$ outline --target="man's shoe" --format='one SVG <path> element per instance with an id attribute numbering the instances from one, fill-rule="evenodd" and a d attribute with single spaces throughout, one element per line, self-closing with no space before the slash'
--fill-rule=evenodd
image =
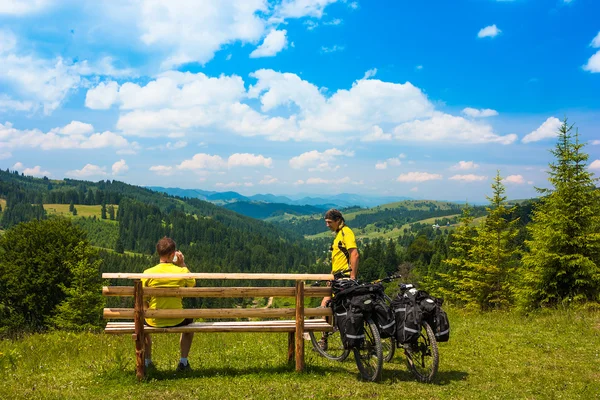
<path id="1" fill-rule="evenodd" d="M 180 373 L 183 372 L 191 372 L 192 370 L 190 365 L 189 362 L 186 364 L 185 365 L 181 362 L 180 362 L 177 367 L 176 372 Z"/>
<path id="2" fill-rule="evenodd" d="M 318 341 L 318 345 L 323 351 L 327 351 L 328 347 L 328 344 L 327 339 L 325 336 Z"/>

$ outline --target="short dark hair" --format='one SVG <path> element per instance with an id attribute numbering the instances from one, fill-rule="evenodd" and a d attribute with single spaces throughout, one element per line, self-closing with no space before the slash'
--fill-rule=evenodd
<path id="1" fill-rule="evenodd" d="M 339 210 L 335 209 L 329 209 L 325 214 L 325 219 L 330 219 L 334 221 L 338 221 L 341 220 L 345 222 L 344 218 L 343 218 L 342 214 Z"/>
<path id="2" fill-rule="evenodd" d="M 176 244 L 174 240 L 170 238 L 165 236 L 157 242 L 156 247 L 157 252 L 159 256 L 166 256 L 176 251 Z"/>

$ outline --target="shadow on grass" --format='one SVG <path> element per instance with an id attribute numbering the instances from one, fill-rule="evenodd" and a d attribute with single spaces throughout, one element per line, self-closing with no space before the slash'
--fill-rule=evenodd
<path id="1" fill-rule="evenodd" d="M 217 368 L 207 368 L 199 366 L 188 372 L 177 372 L 172 369 L 164 370 L 160 369 L 148 370 L 144 382 L 156 381 L 186 379 L 191 378 L 228 377 L 234 377 L 250 375 L 283 374 L 295 373 L 295 369 L 294 365 L 283 364 L 278 366 L 261 366 L 241 368 L 230 367 L 226 366 Z M 135 379 L 135 371 L 114 370 L 104 375 L 106 379 Z M 322 375 L 340 370 L 334 366 L 311 366 L 306 369 L 310 373 Z"/>
<path id="2" fill-rule="evenodd" d="M 468 373 L 463 371 L 438 371 L 431 383 L 433 385 L 445 386 L 455 381 L 461 381 L 466 380 Z M 384 369 L 382 373 L 382 377 L 381 382 L 389 381 L 394 382 L 416 381 L 417 380 L 413 374 L 409 370 L 399 371 L 387 371 Z"/>

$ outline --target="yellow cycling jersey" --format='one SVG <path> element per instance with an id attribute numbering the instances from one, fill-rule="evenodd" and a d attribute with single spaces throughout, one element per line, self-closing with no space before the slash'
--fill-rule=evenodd
<path id="1" fill-rule="evenodd" d="M 357 247 L 355 236 L 351 229 L 344 225 L 336 234 L 332 246 L 332 274 L 349 269 L 349 258 L 345 255 L 343 250 L 356 249 Z"/>
<path id="2" fill-rule="evenodd" d="M 161 279 L 153 278 L 142 279 L 143 287 L 191 287 L 195 286 L 195 279 L 179 279 L 169 278 Z M 151 296 L 149 303 L 149 309 L 183 309 L 182 298 L 178 297 L 155 297 Z M 186 267 L 180 267 L 170 263 L 162 263 L 145 270 L 143 274 L 171 274 L 190 273 Z M 146 323 L 151 326 L 158 327 L 164 327 L 173 326 L 183 322 L 184 319 L 146 318 Z"/>

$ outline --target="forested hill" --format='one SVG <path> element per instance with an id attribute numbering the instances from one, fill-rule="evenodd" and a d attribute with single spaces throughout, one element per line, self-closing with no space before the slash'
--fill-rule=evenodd
<path id="1" fill-rule="evenodd" d="M 43 179 L 23 176 L 15 172 L 0 171 L 0 198 L 6 200 L 6 205 L 2 211 L 1 227 L 6 229 L 20 222 L 48 218 L 43 205 L 54 204 L 70 204 L 74 207 L 95 205 L 104 209 L 113 205 L 117 211 L 115 217 L 117 223 L 109 220 L 77 218 L 94 244 L 94 234 L 101 227 L 106 228 L 106 236 L 113 234 L 116 240 L 109 246 L 120 253 L 127 251 L 151 255 L 154 251 L 154 245 L 159 238 L 166 235 L 175 238 L 179 246 L 186 250 L 190 260 L 196 271 L 241 271 L 264 272 L 306 271 L 316 262 L 309 245 L 298 233 L 282 230 L 270 224 L 244 216 L 201 200 L 176 197 L 116 181 L 106 181 L 92 182 L 68 179 L 60 180 Z M 103 265 L 103 270 L 118 269 L 118 265 Z"/>

